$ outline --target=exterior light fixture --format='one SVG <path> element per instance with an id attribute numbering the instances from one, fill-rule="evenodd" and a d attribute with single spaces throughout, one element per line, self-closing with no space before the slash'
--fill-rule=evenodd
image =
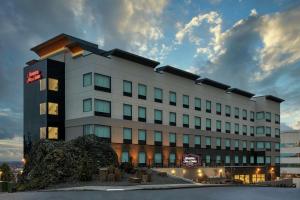
<path id="1" fill-rule="evenodd" d="M 26 164 L 26 159 L 25 158 L 21 158 L 23 159 L 21 160 L 24 165 Z"/>
<path id="2" fill-rule="evenodd" d="M 198 173 L 202 173 L 202 170 L 200 169 L 197 170 Z"/>
<path id="3" fill-rule="evenodd" d="M 173 174 L 175 174 L 175 170 L 173 168 L 171 171 L 171 174 L 175 175 Z"/>
<path id="4" fill-rule="evenodd" d="M 184 168 L 183 171 L 182 171 L 184 175 L 186 172 L 186 170 Z"/>

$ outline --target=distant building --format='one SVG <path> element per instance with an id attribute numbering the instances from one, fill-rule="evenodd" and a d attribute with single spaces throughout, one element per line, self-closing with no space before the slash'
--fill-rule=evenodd
<path id="1" fill-rule="evenodd" d="M 223 168 L 235 178 L 248 182 L 255 182 L 268 180 L 272 177 L 279 176 L 280 103 L 284 100 L 271 95 L 257 96 L 252 93 L 206 78 L 202 78 L 198 75 L 170 66 L 160 66 L 159 62 L 118 49 L 106 50 L 99 49 L 97 45 L 65 34 L 61 34 L 32 48 L 41 59 L 29 61 L 24 69 L 24 153 L 28 153 L 34 141 L 44 138 L 56 140 L 70 140 L 88 134 L 94 134 L 102 138 L 106 142 L 110 143 L 117 153 L 120 163 L 130 161 L 136 166 L 145 166 L 170 168 L 186 166 L 215 167 Z"/>

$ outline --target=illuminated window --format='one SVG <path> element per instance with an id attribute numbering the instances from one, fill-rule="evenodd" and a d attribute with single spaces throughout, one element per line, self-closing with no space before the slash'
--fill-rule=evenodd
<path id="1" fill-rule="evenodd" d="M 40 91 L 46 90 L 46 79 L 42 79 L 38 82 L 40 82 Z"/>
<path id="2" fill-rule="evenodd" d="M 49 102 L 48 105 L 48 114 L 51 115 L 58 115 L 58 104 L 57 103 L 53 103 Z"/>
<path id="3" fill-rule="evenodd" d="M 58 128 L 56 127 L 48 127 L 48 139 L 58 139 Z"/>
<path id="4" fill-rule="evenodd" d="M 46 103 L 40 103 L 40 115 L 46 114 Z"/>
<path id="5" fill-rule="evenodd" d="M 56 79 L 49 78 L 48 81 L 48 89 L 52 91 L 58 91 L 58 80 Z"/>
<path id="6" fill-rule="evenodd" d="M 40 127 L 40 139 L 46 139 L 46 127 Z"/>

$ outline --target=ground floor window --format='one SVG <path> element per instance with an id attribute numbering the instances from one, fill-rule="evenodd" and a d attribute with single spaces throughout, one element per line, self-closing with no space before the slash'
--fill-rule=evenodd
<path id="1" fill-rule="evenodd" d="M 206 160 L 206 164 L 210 164 L 211 160 L 211 156 L 210 155 L 206 155 L 206 159 L 204 160 Z"/>
<path id="2" fill-rule="evenodd" d="M 58 139 L 58 127 L 48 127 L 48 139 Z"/>
<path id="3" fill-rule="evenodd" d="M 174 164 L 176 160 L 176 156 L 175 153 L 170 153 L 169 158 L 169 162 L 172 164 Z"/>
<path id="4" fill-rule="evenodd" d="M 101 138 L 110 138 L 111 131 L 109 126 L 95 125 L 95 135 Z"/>
<path id="5" fill-rule="evenodd" d="M 245 183 L 250 183 L 250 176 L 248 175 L 234 175 L 234 179 L 236 180 L 240 180 L 244 182 Z"/>
<path id="6" fill-rule="evenodd" d="M 228 155 L 226 155 L 225 159 L 225 163 L 228 164 L 230 164 L 230 156 Z"/>
<path id="7" fill-rule="evenodd" d="M 253 174 L 252 177 L 252 182 L 255 183 L 260 182 L 264 182 L 265 180 L 265 175 L 263 174 Z"/>
<path id="8" fill-rule="evenodd" d="M 122 154 L 121 162 L 124 163 L 128 163 L 129 161 L 129 155 L 127 151 L 123 151 Z"/>
<path id="9" fill-rule="evenodd" d="M 139 152 L 138 156 L 138 160 L 139 164 L 146 164 L 146 157 L 145 152 Z"/>
<path id="10" fill-rule="evenodd" d="M 154 160 L 155 158 L 155 163 L 157 164 L 161 164 L 162 162 L 162 157 L 161 153 L 155 153 Z"/>

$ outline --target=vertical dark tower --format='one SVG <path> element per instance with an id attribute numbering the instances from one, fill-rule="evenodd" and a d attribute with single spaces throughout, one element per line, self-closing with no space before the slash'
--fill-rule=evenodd
<path id="1" fill-rule="evenodd" d="M 28 154 L 34 142 L 42 138 L 57 140 L 64 140 L 65 136 L 65 128 L 64 124 L 65 118 L 65 63 L 49 59 L 44 59 L 46 60 L 39 61 L 29 65 L 24 68 L 24 155 Z"/>

